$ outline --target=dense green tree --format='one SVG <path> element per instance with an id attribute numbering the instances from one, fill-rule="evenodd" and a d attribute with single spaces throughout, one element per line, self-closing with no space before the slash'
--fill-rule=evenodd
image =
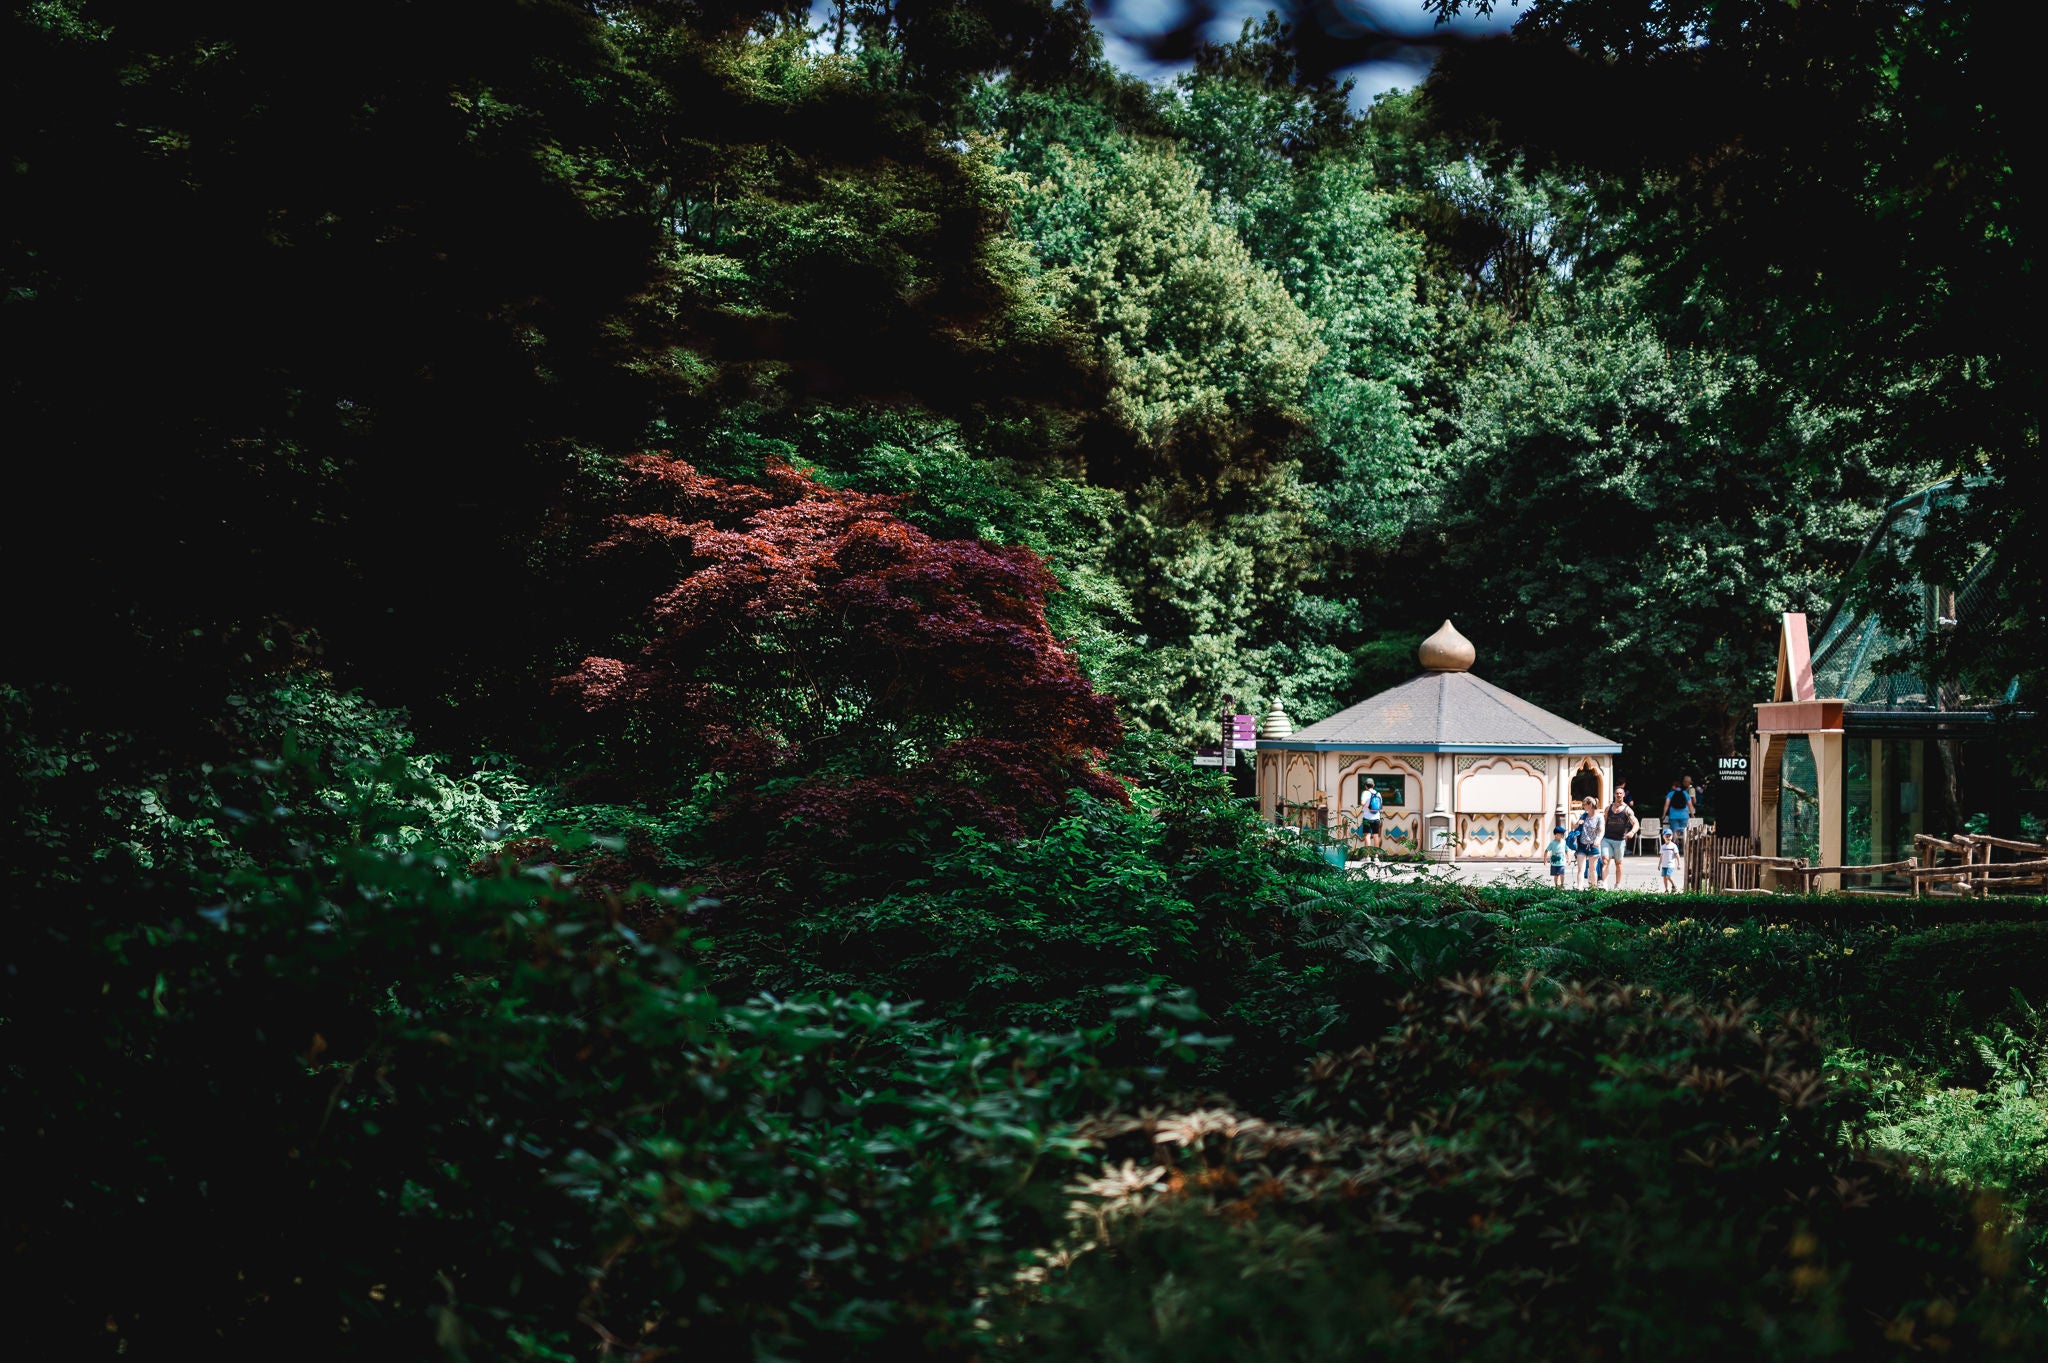
<path id="1" fill-rule="evenodd" d="M 1784 391 L 1749 357 L 1673 346 L 1647 317 L 1625 281 L 1583 290 L 1551 321 L 1517 328 L 1462 392 L 1440 510 L 1427 533 L 1427 551 L 1454 593 L 1461 627 L 1482 629 L 1485 673 L 1625 744 L 1629 771 L 1652 783 L 1702 763 L 1704 746 L 1727 752 L 1740 746 L 1744 719 L 1775 663 L 1775 619 L 1783 609 L 1822 609 L 1838 573 L 1866 534 L 1891 475 L 1858 440 L 1858 414 Z"/>
<path id="2" fill-rule="evenodd" d="M 606 498 L 610 456 L 648 438 L 688 438 L 740 402 L 776 408 L 833 394 L 1019 417 L 1090 391 L 1047 310 L 1017 293 L 993 177 L 947 134 L 954 89 L 969 73 L 1007 64 L 1047 76 L 1091 43 L 1082 11 L 1053 3 L 857 6 L 864 39 L 843 56 L 813 49 L 801 6 L 471 2 L 433 11 L 377 4 L 334 26 L 257 5 L 162 6 L 82 0 L 8 10 L 6 147 L 17 179 L 6 242 L 7 407 L 42 467 L 97 470 L 89 534 L 40 516 L 8 540 L 8 572 L 62 575 L 68 590 L 24 602 L 41 670 L 76 683 L 111 680 L 172 650 L 279 620 L 281 633 L 319 631 L 356 674 L 413 699 L 465 696 L 479 718 L 534 672 L 535 638 L 511 630 L 449 630 L 449 595 L 514 594 L 552 652 L 581 626 L 605 633 L 614 618 L 585 619 L 596 583 L 575 566 Z"/>
<path id="3" fill-rule="evenodd" d="M 1905 569 L 1952 580 L 1984 545 L 2000 551 L 1983 618 L 1967 637 L 1944 640 L 1930 665 L 1995 693 L 2016 673 L 2040 690 L 2039 619 L 2048 596 L 2039 508 L 2048 505 L 2040 448 L 2040 369 L 2031 359 L 2039 271 L 2030 198 L 2038 181 L 2038 147 L 2030 126 L 2031 54 L 1996 13 L 1965 4 L 1859 0 L 1787 6 L 1753 0 L 1665 5 L 1644 0 L 1552 0 L 1529 7 L 1509 41 L 1452 53 L 1431 85 L 1431 101 L 1444 125 L 1512 145 L 1615 187 L 1601 205 L 1614 250 L 1639 251 L 1677 341 L 1700 339 L 1756 355 L 1788 387 L 1862 412 L 1862 430 L 1902 493 L 1930 462 L 1943 474 L 1986 476 L 1982 493 L 1956 505 L 1920 543 Z M 1458 0 L 1434 0 L 1442 15 L 1467 7 Z M 1871 581 L 1878 599 L 1895 583 Z"/>
<path id="4" fill-rule="evenodd" d="M 1337 547 L 1349 547 L 1396 533 L 1422 481 L 1423 461 L 1411 415 L 1431 318 L 1419 299 L 1422 238 L 1402 221 L 1404 198 L 1381 187 L 1341 87 L 1299 79 L 1276 19 L 1225 47 L 1208 49 L 1163 101 L 1162 118 L 1200 171 L 1219 218 L 1235 227 L 1254 258 L 1277 273 L 1304 314 L 1318 323 L 1322 354 L 1307 382 L 1308 431 L 1300 443 L 1307 481 L 1314 483 Z"/>
<path id="5" fill-rule="evenodd" d="M 1138 640 L 1149 652 L 1138 713 L 1148 723 L 1189 737 L 1207 729 L 1224 694 L 1256 695 L 1272 685 L 1291 687 L 1302 666 L 1304 590 L 1322 571 L 1313 554 L 1322 518 L 1293 458 L 1306 418 L 1303 396 L 1325 348 L 1278 276 L 1255 261 L 1239 236 L 1219 221 L 1195 167 L 1166 145 L 1110 134 L 1088 158 L 1055 146 L 1042 157 L 1046 175 L 1025 186 L 1017 222 L 1075 325 L 1099 347 L 1111 380 L 1110 403 L 1131 443 L 1121 464 L 1098 459 L 1080 472 L 1124 487 L 1127 505 L 1115 532 L 1109 563 L 1131 592 Z"/>
<path id="6" fill-rule="evenodd" d="M 1113 408 L 1159 469 L 1196 480 L 1272 459 L 1274 448 L 1300 419 L 1301 391 L 1321 351 L 1313 324 L 1294 306 L 1277 277 L 1257 264 L 1235 234 L 1218 222 L 1193 166 L 1169 147 L 1125 139 L 1108 147 L 1102 159 L 1083 159 L 1053 149 L 1049 178 L 1028 191 L 1020 222 L 1074 319 L 1100 345 L 1112 377 Z"/>

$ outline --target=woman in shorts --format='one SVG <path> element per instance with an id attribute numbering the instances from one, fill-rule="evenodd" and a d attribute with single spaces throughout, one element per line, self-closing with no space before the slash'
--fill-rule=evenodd
<path id="1" fill-rule="evenodd" d="M 1586 796 L 1579 820 L 1578 861 L 1579 883 L 1582 889 L 1597 883 L 1600 840 L 1605 825 L 1597 801 L 1593 796 Z"/>
<path id="2" fill-rule="evenodd" d="M 1640 826 L 1633 811 L 1625 801 L 1623 791 L 1618 787 L 1614 800 L 1601 820 L 1601 852 L 1613 865 L 1613 889 L 1622 889 L 1627 841 L 1639 832 Z"/>

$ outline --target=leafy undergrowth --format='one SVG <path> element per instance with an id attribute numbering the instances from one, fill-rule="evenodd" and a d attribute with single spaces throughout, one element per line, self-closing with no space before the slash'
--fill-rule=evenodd
<path id="1" fill-rule="evenodd" d="M 2048 1018 L 2015 989 L 2003 1019 L 1984 1032 L 1945 1033 L 1945 1044 L 1921 1048 L 1910 1057 L 1848 1048 L 1829 1058 L 1834 1077 L 1863 1109 L 1853 1131 L 1874 1145 L 1907 1155 L 1958 1189 L 1994 1193 L 2031 1232 L 2032 1269 L 2037 1280 L 2048 1281 L 2048 1247 L 2040 1236 L 2048 1217 L 2048 1038 Z"/>
<path id="2" fill-rule="evenodd" d="M 1606 1356 L 1889 1357 L 1918 1345 L 2017 1358 L 2036 1345 L 2041 1160 L 2038 1027 L 2012 995 L 2042 951 L 2041 925 L 1724 921 L 1699 900 L 1648 926 L 1578 897 L 1352 879 L 1271 832 L 1212 783 L 1170 772 L 1135 780 L 1131 806 L 1077 797 L 1031 836 L 1007 841 L 935 822 L 871 856 L 856 848 L 802 895 L 699 897 L 702 804 L 645 812 L 563 805 L 498 764 L 465 773 L 415 751 L 400 716 L 299 684 L 250 701 L 219 762 L 183 779 L 97 765 L 85 738 L 42 733 L 17 705 L 9 780 L 36 833 L 4 875 L 33 918 L 10 943 L 0 1141 L 23 1182 L 6 1204 L 15 1284 L 41 1308 L 23 1330 L 65 1356 L 150 1352 L 205 1337 L 220 1357 L 267 1354 L 285 1337 L 299 1356 L 943 1358 L 1313 1356 L 1560 1358 Z"/>
<path id="3" fill-rule="evenodd" d="M 1315 1057 L 1284 1117 L 1261 1118 L 1231 1107 L 1115 1112 L 1083 1126 L 1098 1166 L 1072 1187 L 1067 1236 L 1022 1277 L 1011 1328 L 1021 1357 L 1131 1359 L 1884 1358 L 1919 1349 L 1968 1357 L 2026 1357 L 2048 1344 L 1998 1205 L 1919 1180 L 1903 1161 L 1841 1139 L 1852 1105 L 1822 1075 L 1823 1045 L 1812 1026 L 1794 1018 L 1766 1026 L 1751 1008 L 1706 1007 L 1617 986 L 1555 990 L 1497 977 L 1459 980 L 1403 1003 L 1401 1024 L 1375 1045 Z"/>

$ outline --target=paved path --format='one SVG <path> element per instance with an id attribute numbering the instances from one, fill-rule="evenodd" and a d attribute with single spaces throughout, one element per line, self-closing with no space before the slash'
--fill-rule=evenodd
<path id="1" fill-rule="evenodd" d="M 1546 885 L 1550 883 L 1544 863 L 1535 862 L 1487 862 L 1468 861 L 1431 864 L 1425 867 L 1410 863 L 1386 867 L 1388 880 L 1409 880 L 1421 878 L 1426 873 L 1446 874 L 1457 882 L 1477 884 L 1514 881 L 1528 881 Z M 1655 854 L 1624 857 L 1623 890 L 1658 892 L 1662 884 Z M 1567 888 L 1575 887 L 1576 859 L 1569 867 Z M 1349 869 L 1361 869 L 1365 865 L 1360 860 L 1348 863 Z M 1613 870 L 1609 867 L 1607 884 L 1611 887 Z"/>

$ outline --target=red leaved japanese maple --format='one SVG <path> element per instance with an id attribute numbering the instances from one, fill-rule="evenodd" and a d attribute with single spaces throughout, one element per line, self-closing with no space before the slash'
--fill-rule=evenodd
<path id="1" fill-rule="evenodd" d="M 830 487 L 785 464 L 771 464 L 758 485 L 707 476 L 681 460 L 651 453 L 630 460 L 640 492 L 665 505 L 665 510 L 618 517 L 608 546 L 653 540 L 681 550 L 689 572 L 652 603 L 652 638 L 632 659 L 590 657 L 564 681 L 592 709 L 623 707 L 670 728 L 749 791 L 775 790 L 773 801 L 753 801 L 763 812 L 826 827 L 937 795 L 966 820 L 1015 834 L 1027 812 L 1055 808 L 1073 787 L 1120 799 L 1123 790 L 1096 762 L 1122 732 L 1111 699 L 1096 693 L 1046 623 L 1044 603 L 1056 580 L 1028 549 L 933 538 L 896 515 L 901 499 Z"/>

